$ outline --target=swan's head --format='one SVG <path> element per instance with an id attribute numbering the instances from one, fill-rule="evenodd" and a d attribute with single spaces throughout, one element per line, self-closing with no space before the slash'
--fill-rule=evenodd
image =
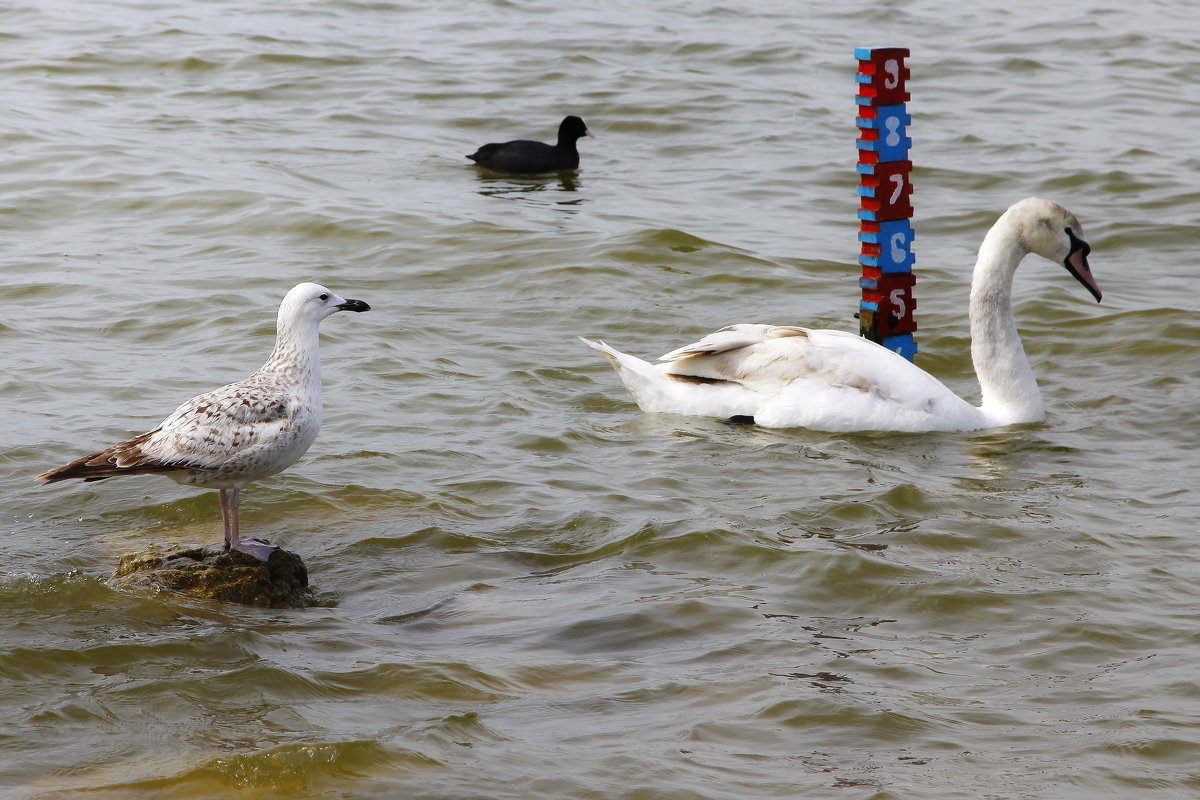
<path id="1" fill-rule="evenodd" d="M 1028 252 L 1035 253 L 1064 266 L 1099 302 L 1103 296 L 1091 272 L 1088 259 L 1091 248 L 1085 240 L 1082 226 L 1074 214 L 1056 203 L 1036 198 L 1029 198 L 1012 205 L 1004 216 L 1010 216 L 1017 227 L 1021 241 Z"/>
<path id="2" fill-rule="evenodd" d="M 285 295 L 279 310 L 279 319 L 281 324 L 286 322 L 293 324 L 302 321 L 312 324 L 317 324 L 325 318 L 339 311 L 351 311 L 360 312 L 369 310 L 371 306 L 360 300 L 346 300 L 323 286 L 313 283 L 301 283 L 294 287 Z"/>

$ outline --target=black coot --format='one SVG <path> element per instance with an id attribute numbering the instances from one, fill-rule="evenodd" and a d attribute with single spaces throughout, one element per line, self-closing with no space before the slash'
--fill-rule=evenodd
<path id="1" fill-rule="evenodd" d="M 575 144 L 581 136 L 591 136 L 582 118 L 573 115 L 565 117 L 559 127 L 557 144 L 553 145 L 531 140 L 515 140 L 503 143 L 491 143 L 483 145 L 473 154 L 466 156 L 481 166 L 500 171 L 519 173 L 540 173 L 576 169 L 580 158 Z"/>

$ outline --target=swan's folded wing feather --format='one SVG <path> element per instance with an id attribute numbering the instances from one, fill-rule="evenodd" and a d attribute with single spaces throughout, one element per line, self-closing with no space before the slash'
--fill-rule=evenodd
<path id="1" fill-rule="evenodd" d="M 832 385 L 848 385 L 889 399 L 905 399 L 920 404 L 931 398 L 939 398 L 962 402 L 940 381 L 898 353 L 854 333 L 827 329 L 810 331 L 809 340 L 815 353 L 820 354 L 824 373 Z"/>
<path id="2" fill-rule="evenodd" d="M 741 324 L 722 329 L 693 344 L 668 353 L 659 367 L 668 374 L 741 383 L 749 387 L 768 391 L 802 377 L 812 377 L 821 370 L 820 358 L 814 363 L 811 357 L 814 350 L 809 340 L 810 331 L 800 327 Z"/>
<path id="3" fill-rule="evenodd" d="M 720 330 L 695 343 L 668 353 L 661 368 L 669 374 L 735 382 L 760 392 L 771 394 L 798 382 L 810 381 L 833 388 L 848 388 L 885 397 L 905 396 L 915 384 L 936 391 L 941 388 L 937 381 L 899 355 L 853 333 L 834 330 L 817 330 L 798 327 L 742 324 Z"/>
<path id="4" fill-rule="evenodd" d="M 762 324 L 736 324 L 721 329 L 692 344 L 674 350 L 660 357 L 658 361 L 677 361 L 699 355 L 717 354 L 743 348 L 775 338 L 807 335 L 806 329 L 790 326 L 774 326 Z"/>

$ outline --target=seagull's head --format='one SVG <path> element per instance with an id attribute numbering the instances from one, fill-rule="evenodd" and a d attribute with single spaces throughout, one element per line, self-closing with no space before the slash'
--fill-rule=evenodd
<path id="1" fill-rule="evenodd" d="M 370 306 L 365 301 L 343 298 L 320 284 L 306 282 L 293 287 L 284 298 L 280 306 L 280 318 L 295 321 L 304 320 L 316 323 L 339 311 L 348 311 L 361 312 L 370 310 Z"/>

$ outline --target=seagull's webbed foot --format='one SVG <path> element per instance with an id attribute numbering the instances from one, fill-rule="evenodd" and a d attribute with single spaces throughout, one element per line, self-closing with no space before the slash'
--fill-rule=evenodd
<path id="1" fill-rule="evenodd" d="M 238 545 L 232 548 L 248 554 L 263 562 L 267 562 L 272 552 L 279 549 L 277 546 L 257 537 L 242 538 Z"/>

